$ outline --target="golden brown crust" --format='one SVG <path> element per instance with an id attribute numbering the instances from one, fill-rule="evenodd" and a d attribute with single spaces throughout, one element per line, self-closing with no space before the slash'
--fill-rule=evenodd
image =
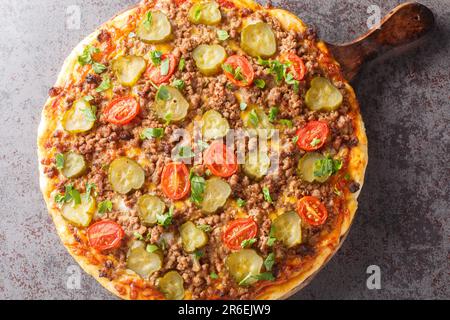
<path id="1" fill-rule="evenodd" d="M 119 297 L 125 299 L 158 299 L 163 297 L 157 291 L 143 286 L 140 277 L 133 273 L 124 273 L 113 281 L 100 277 L 97 265 L 107 259 L 114 259 L 88 249 L 84 244 L 82 239 L 75 237 L 69 225 L 62 217 L 53 199 L 53 194 L 56 188 L 52 181 L 44 174 L 44 169 L 41 161 L 50 157 L 49 150 L 45 148 L 45 141 L 52 133 L 58 124 L 58 120 L 52 112 L 52 105 L 59 97 L 48 98 L 43 110 L 40 125 L 38 131 L 38 155 L 40 163 L 40 186 L 49 212 L 55 224 L 58 233 L 65 247 L 74 258 L 87 273 L 91 275 L 108 290 Z M 319 243 L 314 258 L 297 263 L 302 267 L 292 272 L 288 280 L 271 284 L 261 289 L 257 297 L 259 299 L 275 299 L 286 298 L 305 286 L 312 278 L 327 262 L 339 248 L 347 234 L 357 209 L 357 199 L 359 192 L 346 194 L 346 204 L 347 212 L 343 212 L 340 228 L 335 230 Z M 354 121 L 354 125 L 359 142 L 358 146 L 352 148 L 348 167 L 348 171 L 354 181 L 362 187 L 368 159 L 367 146 L 367 139 L 358 104 L 353 90 L 347 82 L 346 84 Z M 256 10 L 267 10 L 272 16 L 277 18 L 285 29 L 304 30 L 306 27 L 302 21 L 294 15 L 282 9 L 264 9 L 258 4 L 250 0 L 232 0 L 238 7 L 246 7 Z M 73 73 L 76 67 L 78 54 L 79 56 L 86 45 L 93 43 L 97 36 L 100 28 L 80 43 L 72 52 L 66 60 L 55 85 L 61 87 L 70 82 Z M 101 27 L 126 25 L 129 16 L 138 8 L 134 7 L 113 18 Z M 325 44 L 319 42 L 319 48 L 325 55 L 331 58 Z M 337 61 L 331 60 L 328 62 L 338 66 Z"/>

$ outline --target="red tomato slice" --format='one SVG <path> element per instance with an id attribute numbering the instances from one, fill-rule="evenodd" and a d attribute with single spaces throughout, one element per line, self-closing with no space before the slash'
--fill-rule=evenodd
<path id="1" fill-rule="evenodd" d="M 238 250 L 242 249 L 241 245 L 242 241 L 250 239 L 255 237 L 257 233 L 258 227 L 256 222 L 251 218 L 242 218 L 230 222 L 226 227 L 225 231 L 222 235 L 222 239 L 225 244 L 229 249 L 234 250 Z"/>
<path id="2" fill-rule="evenodd" d="M 327 210 L 322 202 L 318 198 L 311 196 L 306 196 L 299 200 L 297 207 L 297 212 L 303 220 L 304 220 L 309 224 L 313 226 L 319 226 L 323 224 L 326 220 L 328 216 Z"/>
<path id="3" fill-rule="evenodd" d="M 189 171 L 184 163 L 177 163 L 173 162 L 166 165 L 163 170 L 161 180 L 161 184 L 163 193 L 169 198 L 173 200 L 179 200 L 185 197 L 189 192 L 190 188 Z"/>
<path id="4" fill-rule="evenodd" d="M 150 65 L 146 71 L 145 76 L 149 79 L 155 84 L 158 85 L 163 83 L 167 83 L 175 71 L 175 70 L 177 66 L 177 60 L 174 55 L 169 53 L 170 54 L 163 54 L 161 57 L 161 63 L 165 60 L 168 59 L 169 61 L 169 66 L 167 74 L 163 75 L 161 73 L 161 64 L 160 65 L 156 66 L 154 65 Z"/>
<path id="5" fill-rule="evenodd" d="M 110 220 L 104 220 L 95 223 L 88 228 L 87 233 L 88 238 L 90 246 L 100 251 L 119 247 L 124 236 L 124 232 L 121 226 L 115 222 Z"/>
<path id="6" fill-rule="evenodd" d="M 299 81 L 303 80 L 307 71 L 306 67 L 303 61 L 300 57 L 293 53 L 289 53 L 287 54 L 282 56 L 281 59 L 282 61 L 287 62 L 287 61 L 291 63 L 291 65 L 289 69 L 292 74 L 293 74 L 294 78 L 294 79 Z"/>
<path id="7" fill-rule="evenodd" d="M 215 175 L 221 177 L 229 177 L 236 173 L 238 169 L 237 159 L 233 152 L 229 149 L 222 143 L 218 141 L 211 144 L 205 153 L 205 163 L 210 171 Z"/>
<path id="8" fill-rule="evenodd" d="M 254 71 L 252 66 L 248 60 L 244 56 L 235 55 L 228 57 L 224 64 L 229 65 L 235 70 L 239 67 L 240 68 L 240 72 L 243 78 L 242 80 L 237 80 L 231 73 L 224 71 L 224 73 L 229 80 L 234 84 L 238 86 L 243 87 L 249 86 L 253 83 L 254 77 Z"/>
<path id="9" fill-rule="evenodd" d="M 135 98 L 130 96 L 121 97 L 114 100 L 108 105 L 104 111 L 107 121 L 114 124 L 123 125 L 127 124 L 133 120 L 140 112 L 140 107 L 139 103 Z"/>
<path id="10" fill-rule="evenodd" d="M 299 148 L 308 151 L 312 151 L 320 149 L 325 143 L 329 135 L 329 128 L 327 123 L 322 121 L 310 121 L 306 126 L 302 128 L 297 131 L 297 138 L 298 136 L 297 144 Z"/>

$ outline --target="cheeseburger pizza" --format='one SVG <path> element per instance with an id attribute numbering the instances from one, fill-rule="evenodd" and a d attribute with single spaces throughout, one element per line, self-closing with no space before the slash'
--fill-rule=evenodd
<path id="1" fill-rule="evenodd" d="M 362 185 L 367 161 L 367 143 L 362 120 L 353 90 L 343 77 L 340 67 L 313 31 L 294 15 L 284 10 L 261 6 L 248 0 L 195 1 L 191 0 L 146 0 L 108 21 L 76 47 L 67 59 L 44 107 L 38 135 L 38 150 L 40 165 L 40 185 L 49 211 L 64 245 L 81 266 L 111 292 L 124 299 L 272 299 L 286 297 L 306 284 L 338 249 L 352 222 L 357 206 L 357 196 Z"/>

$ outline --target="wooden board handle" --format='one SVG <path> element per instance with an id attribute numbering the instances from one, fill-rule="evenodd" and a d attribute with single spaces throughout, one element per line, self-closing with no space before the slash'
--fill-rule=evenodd
<path id="1" fill-rule="evenodd" d="M 364 63 L 374 59 L 390 50 L 418 40 L 432 29 L 434 25 L 434 16 L 430 9 L 423 5 L 418 3 L 406 3 L 397 7 L 393 10 L 382 20 L 380 28 L 371 30 L 361 37 L 350 43 L 339 45 L 328 44 L 329 48 L 336 59 L 340 63 L 346 79 L 350 81 L 355 77 Z"/>

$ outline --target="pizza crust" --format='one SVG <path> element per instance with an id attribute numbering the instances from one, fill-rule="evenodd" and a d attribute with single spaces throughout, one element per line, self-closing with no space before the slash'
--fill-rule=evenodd
<path id="1" fill-rule="evenodd" d="M 39 168 L 40 189 L 43 194 L 49 213 L 53 220 L 62 242 L 72 256 L 82 268 L 86 272 L 95 278 L 105 288 L 122 299 L 157 299 L 162 297 L 151 293 L 145 296 L 134 296 L 132 290 L 119 290 L 118 286 L 135 281 L 141 281 L 140 277 L 131 272 L 124 274 L 119 278 L 112 281 L 99 276 L 98 266 L 92 264 L 87 257 L 79 254 L 74 250 L 72 245 L 76 242 L 68 227 L 68 223 L 63 219 L 52 198 L 53 186 L 50 179 L 44 173 L 44 167 L 40 162 L 49 156 L 45 146 L 45 140 L 53 131 L 59 120 L 49 116 L 47 110 L 56 98 L 49 98 L 43 109 L 37 137 Z M 329 234 L 335 237 L 335 243 L 330 243 L 323 247 L 313 261 L 306 265 L 286 282 L 273 284 L 267 287 L 258 295 L 256 299 L 283 299 L 287 298 L 307 285 L 318 271 L 326 264 L 337 251 L 348 233 L 357 209 L 357 200 L 359 192 L 347 195 L 346 204 L 349 212 L 344 215 L 340 230 L 336 231 L 340 234 Z M 359 183 L 362 189 L 364 176 L 368 160 L 367 141 L 364 125 L 354 91 L 348 83 L 346 83 L 352 109 L 357 114 L 354 124 L 359 143 L 356 147 L 352 148 L 348 170 L 353 180 Z M 78 56 L 82 53 L 85 46 L 93 43 L 102 27 L 113 25 L 118 26 L 126 24 L 129 16 L 135 12 L 138 6 L 134 6 L 113 18 L 101 26 L 77 45 L 66 59 L 56 82 L 55 86 L 62 86 L 69 81 L 77 63 Z M 306 26 L 300 19 L 290 12 L 280 9 L 268 9 L 269 13 L 280 21 L 284 29 L 290 29 L 298 31 L 304 31 Z M 262 6 L 250 0 L 232 0 L 237 6 L 250 8 L 254 10 L 264 10 Z M 323 52 L 329 54 L 325 44 L 321 43 L 320 47 Z M 185 298 L 189 298 L 188 292 Z"/>

